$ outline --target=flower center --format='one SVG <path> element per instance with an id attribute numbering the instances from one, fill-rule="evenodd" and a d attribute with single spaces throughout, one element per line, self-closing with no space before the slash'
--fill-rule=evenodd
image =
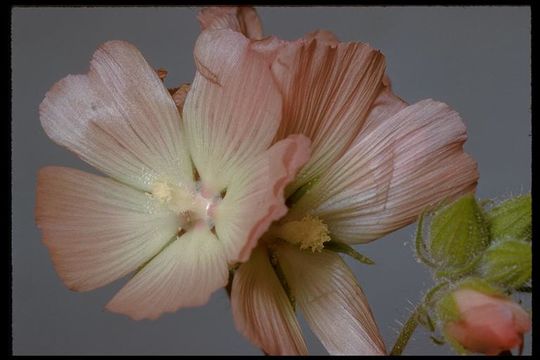
<path id="1" fill-rule="evenodd" d="M 274 234 L 281 239 L 295 245 L 299 245 L 301 250 L 309 249 L 313 252 L 320 252 L 324 247 L 324 243 L 331 240 L 327 225 L 317 217 L 312 217 L 310 214 L 299 220 L 290 221 L 278 226 L 274 229 Z"/>
<path id="2" fill-rule="evenodd" d="M 158 200 L 172 211 L 177 214 L 180 222 L 180 228 L 184 230 L 188 230 L 193 227 L 207 225 L 211 230 L 214 226 L 213 216 L 216 205 L 221 201 L 221 196 L 210 194 L 202 188 L 201 184 L 197 183 L 196 189 L 191 189 L 182 185 L 175 185 L 162 181 L 156 181 L 151 187 L 152 196 Z"/>

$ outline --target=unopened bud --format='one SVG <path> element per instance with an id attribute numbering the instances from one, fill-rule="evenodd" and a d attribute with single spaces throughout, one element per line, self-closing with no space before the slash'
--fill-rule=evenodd
<path id="1" fill-rule="evenodd" d="M 499 285 L 503 287 L 516 289 L 528 283 L 531 278 L 532 268 L 532 254 L 531 243 L 523 240 L 518 240 L 508 239 L 497 241 L 492 244 L 483 254 L 479 264 L 478 269 L 483 278 L 491 283 Z"/>
<path id="2" fill-rule="evenodd" d="M 462 197 L 453 203 L 437 211 L 432 219 L 430 227 L 430 240 L 429 244 L 431 257 L 441 266 L 460 267 L 468 264 L 477 254 L 485 249 L 489 244 L 490 238 L 488 225 L 485 219 L 483 211 L 476 201 L 473 194 L 469 194 Z"/>
<path id="3" fill-rule="evenodd" d="M 438 315 L 442 322 L 443 333 L 449 342 L 460 352 L 471 352 L 495 355 L 522 345 L 524 333 L 529 331 L 531 327 L 530 315 L 517 304 L 503 294 L 490 288 L 479 280 L 475 283 L 470 281 L 445 295 L 437 304 Z"/>
<path id="4" fill-rule="evenodd" d="M 487 218 L 489 222 L 492 236 L 493 239 L 501 239 L 505 238 L 531 240 L 532 228 L 532 222 L 531 211 L 532 203 L 530 194 L 520 196 L 507 200 L 490 210 L 487 214 Z"/>

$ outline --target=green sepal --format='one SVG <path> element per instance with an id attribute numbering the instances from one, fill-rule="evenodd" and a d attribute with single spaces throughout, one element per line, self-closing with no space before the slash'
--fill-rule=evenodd
<path id="1" fill-rule="evenodd" d="M 430 226 L 430 238 L 429 247 L 431 257 L 439 266 L 444 268 L 448 267 L 459 268 L 468 265 L 472 259 L 489 245 L 490 239 L 489 228 L 483 210 L 477 203 L 473 194 L 467 194 L 451 204 L 436 211 L 432 219 Z"/>
<path id="2" fill-rule="evenodd" d="M 415 244 L 416 256 L 419 261 L 432 268 L 436 268 L 436 265 L 430 257 L 429 251 L 423 236 L 424 228 L 424 219 L 426 214 L 424 210 L 420 215 L 417 222 L 417 227 L 415 237 Z"/>
<path id="3" fill-rule="evenodd" d="M 532 271 L 532 251 L 530 242 L 523 240 L 505 239 L 507 240 L 500 240 L 494 243 L 484 252 L 478 265 L 478 271 L 482 278 L 491 283 L 510 289 L 517 289 L 528 284 L 531 279 Z"/>
<path id="4" fill-rule="evenodd" d="M 342 253 L 347 255 L 364 264 L 372 265 L 376 263 L 368 257 L 360 253 L 347 244 L 333 240 L 324 243 L 324 249 L 339 253 Z"/>
<path id="5" fill-rule="evenodd" d="M 288 298 L 294 312 L 296 306 L 296 300 L 288 283 L 285 274 L 280 265 L 277 256 L 274 252 L 270 250 L 269 253 L 269 259 L 272 267 Z"/>
<path id="6" fill-rule="evenodd" d="M 302 197 L 312 189 L 315 184 L 319 181 L 319 177 L 314 177 L 314 178 L 310 180 L 295 190 L 292 194 L 288 196 L 286 200 L 286 204 L 288 208 L 292 208 Z"/>
<path id="7" fill-rule="evenodd" d="M 520 239 L 530 241 L 532 237 L 532 205 L 531 194 L 518 196 L 505 201 L 490 210 L 487 214 L 487 218 L 489 222 L 492 236 L 493 239 L 501 239 L 505 238 Z"/>
<path id="8" fill-rule="evenodd" d="M 433 343 L 439 346 L 443 345 L 447 342 L 445 340 L 437 337 L 433 335 L 430 335 L 430 339 L 431 339 Z"/>

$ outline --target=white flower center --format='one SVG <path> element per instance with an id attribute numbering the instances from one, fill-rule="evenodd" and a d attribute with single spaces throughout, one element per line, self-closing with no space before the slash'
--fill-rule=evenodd
<path id="1" fill-rule="evenodd" d="M 184 230 L 188 230 L 193 227 L 206 224 L 211 230 L 214 226 L 213 215 L 217 205 L 221 200 L 221 196 L 217 195 L 209 195 L 207 191 L 202 191 L 199 182 L 196 189 L 191 189 L 182 185 L 175 185 L 162 181 L 156 181 L 151 188 L 152 196 L 158 200 L 179 216 L 180 228 Z"/>
<path id="2" fill-rule="evenodd" d="M 320 252 L 324 247 L 324 243 L 331 240 L 327 226 L 324 222 L 317 217 L 313 217 L 308 215 L 300 220 L 290 221 L 278 226 L 274 227 L 274 235 L 294 245 L 299 245 L 301 250 L 309 249 L 313 252 Z"/>

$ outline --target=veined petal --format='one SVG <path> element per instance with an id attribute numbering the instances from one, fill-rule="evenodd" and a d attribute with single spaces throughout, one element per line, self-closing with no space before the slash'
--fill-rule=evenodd
<path id="1" fill-rule="evenodd" d="M 171 97 L 156 73 L 148 64 L 138 50 L 129 43 L 120 41 L 111 41 L 100 46 L 93 56 L 88 75 L 70 75 L 58 82 L 49 90 L 40 106 L 40 118 L 43 127 L 50 138 L 73 151 L 90 164 L 116 179 L 142 190 L 149 191 L 152 184 L 156 179 L 165 179 L 171 182 L 189 184 L 193 183 L 191 163 L 183 141 L 179 113 Z"/>
<path id="2" fill-rule="evenodd" d="M 314 253 L 302 250 L 287 244 L 282 244 L 276 251 L 279 263 L 282 268 L 291 291 L 311 328 L 331 355 L 381 355 L 385 353 L 385 347 L 370 309 L 367 299 L 350 270 L 339 255 L 326 250 Z"/>
<path id="3" fill-rule="evenodd" d="M 300 39 L 280 48 L 271 68 L 283 94 L 283 119 L 275 139 L 281 139 L 289 134 L 300 133 L 309 137 L 312 141 L 312 156 L 295 181 L 288 189 L 288 195 L 309 180 L 323 172 L 344 153 L 362 127 L 381 84 L 385 67 L 384 58 L 381 53 L 363 43 L 337 43 L 323 33 L 309 35 L 311 40 Z"/>
<path id="4" fill-rule="evenodd" d="M 43 241 L 48 248 L 54 265 L 59 276 L 70 289 L 78 291 L 87 291 L 107 284 L 133 271 L 153 256 L 177 233 L 178 221 L 174 214 L 163 208 L 148 195 L 113 180 L 72 169 L 59 167 L 47 167 L 40 170 L 38 177 L 36 205 L 36 221 L 43 234 Z"/>
<path id="5" fill-rule="evenodd" d="M 211 232 L 206 227 L 197 227 L 175 239 L 137 273 L 114 297 L 106 306 L 108 310 L 126 315 L 136 320 L 145 319 L 155 319 L 165 312 L 173 312 L 183 307 L 204 305 L 209 299 L 211 294 L 220 287 L 224 287 L 228 280 L 228 268 L 221 244 Z"/>
<path id="6" fill-rule="evenodd" d="M 255 345 L 270 355 L 307 355 L 307 350 L 294 311 L 286 294 L 270 263 L 266 247 L 260 246 L 255 249 L 247 262 L 242 264 L 235 273 L 232 287 L 231 298 L 232 311 L 237 329 Z"/>
<path id="7" fill-rule="evenodd" d="M 309 194 L 300 200 L 290 213 L 290 217 L 299 216 L 306 211 L 326 222 L 333 237 L 347 243 L 369 242 L 414 221 L 425 208 L 435 205 L 443 200 L 451 200 L 465 193 L 474 191 L 478 177 L 476 162 L 462 150 L 466 137 L 466 129 L 459 115 L 445 104 L 428 99 L 406 107 L 385 121 L 373 121 L 360 134 L 355 145 L 324 174 Z"/>
<path id="8" fill-rule="evenodd" d="M 263 153 L 270 145 L 280 122 L 281 110 L 281 97 L 270 72 L 269 65 L 266 56 L 251 48 L 251 42 L 241 34 L 228 29 L 205 31 L 200 35 L 195 47 L 195 60 L 198 70 L 184 105 L 184 122 L 193 161 L 205 186 L 216 192 L 226 189 L 238 172 L 247 162 Z"/>
<path id="9" fill-rule="evenodd" d="M 261 39 L 263 34 L 262 29 L 262 25 L 256 11 L 253 7 L 245 6 L 236 7 L 226 6 L 220 6 L 216 7 L 207 7 L 202 9 L 197 16 L 202 30 L 231 29 L 241 33 L 251 39 L 257 40 Z"/>
<path id="10" fill-rule="evenodd" d="M 272 222 L 284 216 L 287 211 L 283 194 L 286 185 L 293 180 L 299 169 L 309 158 L 309 139 L 302 135 L 291 135 L 290 137 L 275 144 L 269 149 L 244 167 L 238 170 L 234 180 L 228 188 L 224 199 L 218 206 L 214 215 L 216 231 L 226 250 L 228 259 L 237 260 L 243 262 L 248 259 L 252 249 L 256 246 L 259 238 L 268 228 Z"/>

